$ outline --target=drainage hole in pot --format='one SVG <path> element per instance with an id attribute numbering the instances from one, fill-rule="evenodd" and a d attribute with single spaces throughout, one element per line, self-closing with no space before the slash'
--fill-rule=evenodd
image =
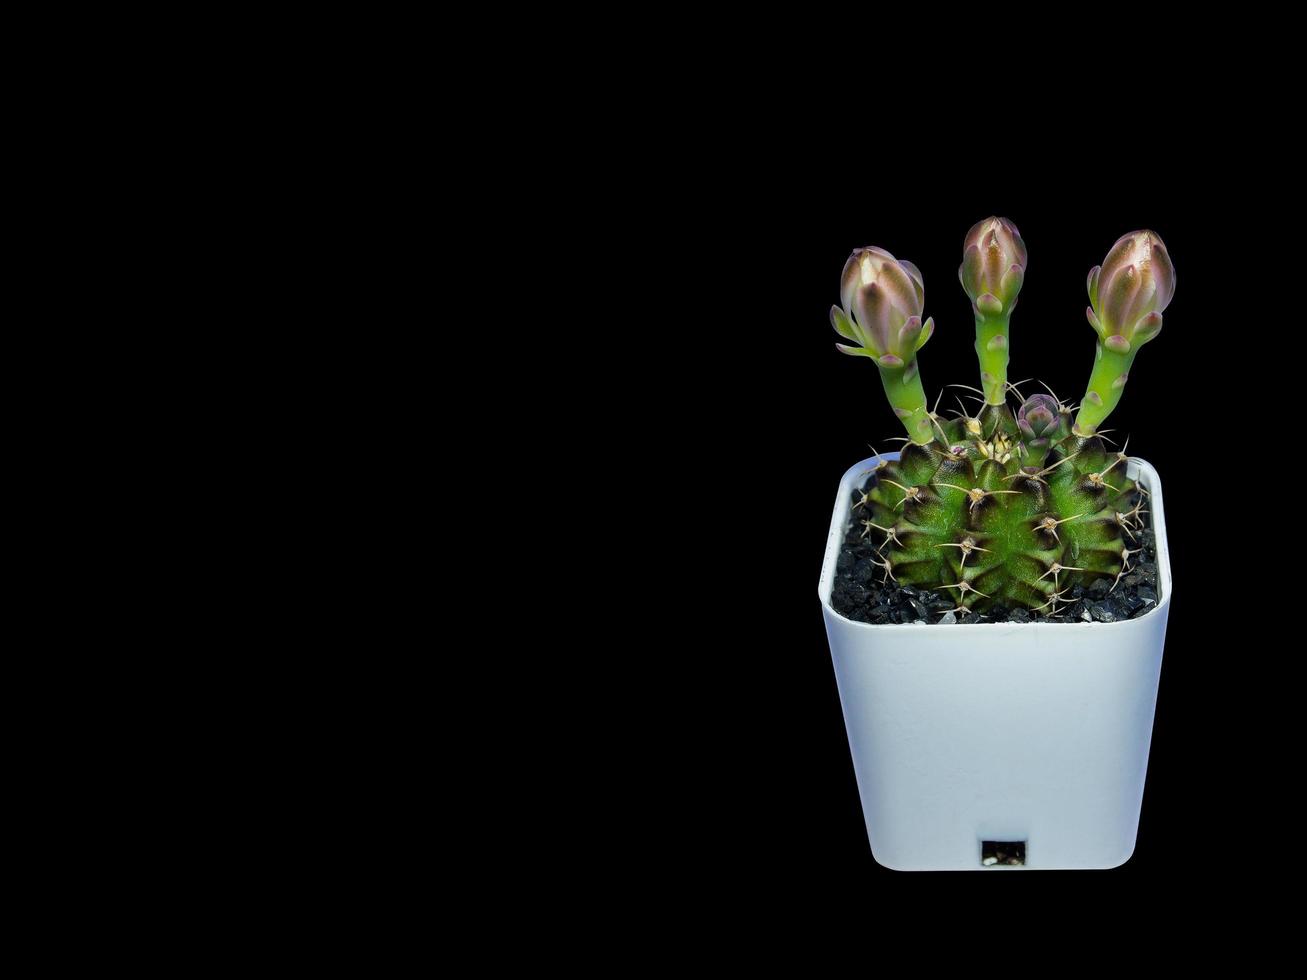
<path id="1" fill-rule="evenodd" d="M 1021 866 L 1025 865 L 1026 841 L 982 841 L 981 865 L 985 866 L 1004 865 Z"/>

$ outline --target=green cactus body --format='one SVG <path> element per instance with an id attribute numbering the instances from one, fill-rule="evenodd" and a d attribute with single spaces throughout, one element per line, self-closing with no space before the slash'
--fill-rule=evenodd
<path id="1" fill-rule="evenodd" d="M 1125 455 L 1107 451 L 1101 439 L 1073 436 L 1069 413 L 1060 412 L 1043 437 L 1031 439 L 1005 406 L 987 406 L 977 419 L 936 420 L 936 439 L 927 445 L 906 444 L 899 460 L 880 465 L 875 483 L 853 514 L 878 544 L 887 575 L 899 583 L 947 590 L 966 611 L 983 612 L 993 606 L 1056 611 L 1059 595 L 1075 583 L 1120 577 L 1131 553 L 1142 492 L 1126 475 Z"/>

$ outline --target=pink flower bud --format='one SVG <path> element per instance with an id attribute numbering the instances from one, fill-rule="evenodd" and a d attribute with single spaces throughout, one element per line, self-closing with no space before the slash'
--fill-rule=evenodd
<path id="1" fill-rule="evenodd" d="M 1175 270 L 1162 239 L 1154 231 L 1142 230 L 1122 236 L 1112 247 L 1101 266 L 1091 271 L 1088 282 L 1091 306 L 1097 320 L 1095 328 L 1105 342 L 1119 346 L 1136 346 L 1152 338 L 1160 330 L 1162 313 L 1173 297 L 1176 284 Z"/>
<path id="2" fill-rule="evenodd" d="M 850 325 L 865 349 L 878 359 L 888 355 L 908 363 L 933 330 L 933 322 L 921 320 L 924 303 L 924 288 L 920 272 L 913 263 L 898 260 L 886 250 L 873 246 L 855 250 L 847 261 L 841 276 L 841 303 L 844 319 L 836 326 Z"/>
<path id="3" fill-rule="evenodd" d="M 959 276 L 964 290 L 981 313 L 992 315 L 1013 309 L 1023 282 L 1027 263 L 1027 249 L 1016 226 L 1006 218 L 990 217 L 974 225 L 964 239 L 964 254 Z M 983 303 L 979 301 L 984 297 L 990 297 Z"/>

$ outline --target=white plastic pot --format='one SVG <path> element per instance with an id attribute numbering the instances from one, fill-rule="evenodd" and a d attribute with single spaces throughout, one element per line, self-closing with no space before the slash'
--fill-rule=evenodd
<path id="1" fill-rule="evenodd" d="M 898 458 L 897 453 L 863 459 L 842 477 L 818 588 L 871 848 L 876 861 L 893 870 L 1098 869 L 1122 865 L 1134 853 L 1171 595 L 1171 580 L 1160 479 L 1145 460 L 1131 458 L 1127 472 L 1148 490 L 1159 574 L 1157 607 L 1136 619 L 1112 623 L 1049 624 L 872 625 L 847 619 L 831 607 L 830 596 L 853 493 L 880 460 Z M 1024 865 L 982 863 L 995 846 L 1010 853 L 1015 843 L 1024 844 Z"/>

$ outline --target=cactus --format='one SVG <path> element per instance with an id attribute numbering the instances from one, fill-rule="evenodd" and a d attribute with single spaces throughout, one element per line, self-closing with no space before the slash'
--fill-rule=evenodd
<path id="1" fill-rule="evenodd" d="M 876 360 L 889 401 L 909 432 L 899 460 L 879 463 L 875 482 L 854 505 L 854 516 L 875 543 L 885 579 L 951 594 L 959 614 L 1020 607 L 1054 616 L 1072 586 L 1106 578 L 1116 586 L 1139 551 L 1145 492 L 1126 474 L 1127 454 L 1111 451 L 1097 428 L 1120 401 L 1127 375 L 1140 345 L 1156 336 L 1175 287 L 1175 272 L 1160 236 L 1146 230 L 1122 237 L 1089 277 L 1090 320 L 1099 338 L 1091 380 L 1077 415 L 1050 392 L 1023 397 L 1006 380 L 1009 319 L 1025 274 L 1026 249 L 1014 224 L 1000 217 L 978 223 L 968 234 L 959 276 L 976 312 L 976 351 L 980 363 L 983 405 L 974 416 L 964 410 L 949 419 L 926 407 L 916 355 L 929 333 L 921 323 L 925 285 L 916 267 L 879 248 L 858 249 L 846 264 L 841 286 L 842 306 L 831 309 L 835 329 L 861 347 L 839 349 Z M 1015 415 L 1007 401 L 1013 392 L 1019 397 Z"/>

